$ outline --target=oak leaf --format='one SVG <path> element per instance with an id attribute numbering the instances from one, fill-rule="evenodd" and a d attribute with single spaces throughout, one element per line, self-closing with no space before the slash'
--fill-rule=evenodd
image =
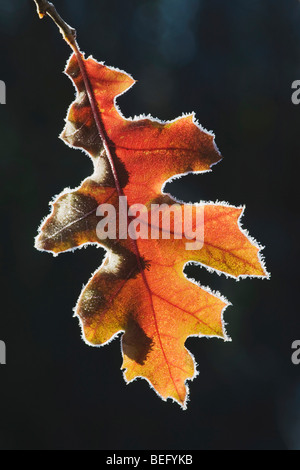
<path id="1" fill-rule="evenodd" d="M 122 332 L 123 369 L 126 383 L 140 377 L 145 378 L 163 399 L 171 398 L 185 408 L 188 395 L 187 380 L 194 378 L 197 373 L 194 358 L 184 345 L 189 336 L 218 337 L 227 340 L 223 317 L 228 301 L 185 277 L 183 270 L 186 264 L 192 261 L 213 270 L 236 278 L 247 277 L 268 277 L 260 253 L 261 247 L 242 230 L 240 222 L 244 209 L 221 203 L 183 204 L 163 192 L 165 182 L 176 175 L 192 172 L 206 172 L 221 159 L 213 134 L 200 127 L 192 114 L 164 123 L 149 117 L 125 119 L 116 105 L 116 98 L 130 88 L 135 82 L 127 73 L 105 66 L 91 58 L 80 60 L 73 54 L 68 63 L 66 72 L 76 86 L 77 96 L 69 110 L 65 128 L 61 136 L 69 146 L 83 149 L 92 158 L 95 173 L 74 190 L 65 190 L 52 204 L 51 214 L 42 225 L 35 243 L 38 249 L 56 254 L 89 244 L 98 244 L 106 249 L 105 259 L 82 292 L 76 308 L 85 339 L 90 345 L 104 345 Z M 136 219 L 130 214 L 123 225 L 137 224 L 146 237 L 135 239 L 121 235 L 124 226 L 116 224 L 116 238 L 99 239 L 99 220 L 104 220 L 104 213 L 99 217 L 98 207 L 115 207 L 116 220 L 121 221 L 120 200 L 126 200 L 129 208 L 139 203 L 148 209 Z M 155 226 L 149 218 L 150 209 L 161 207 Z M 164 232 L 163 216 L 169 216 L 170 224 L 169 237 Z M 188 213 L 192 222 L 191 233 L 187 233 L 185 225 Z M 192 243 L 195 232 L 202 234 L 198 245 Z M 201 211 L 202 217 L 197 219 L 197 211 Z"/>

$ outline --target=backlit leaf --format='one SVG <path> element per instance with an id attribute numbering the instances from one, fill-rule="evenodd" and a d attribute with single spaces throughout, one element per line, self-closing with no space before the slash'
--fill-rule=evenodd
<path id="1" fill-rule="evenodd" d="M 36 248 L 56 254 L 94 243 L 106 248 L 106 255 L 102 265 L 93 276 L 81 294 L 76 309 L 86 341 L 93 345 L 105 345 L 117 335 L 122 334 L 123 367 L 125 380 L 129 382 L 139 377 L 146 378 L 163 399 L 172 398 L 185 408 L 187 401 L 187 380 L 196 376 L 196 367 L 194 358 L 184 345 L 189 336 L 228 338 L 224 326 L 223 315 L 228 303 L 224 298 L 186 278 L 183 271 L 186 264 L 192 261 L 211 270 L 234 277 L 268 277 L 260 256 L 260 247 L 242 230 L 240 221 L 244 210 L 223 203 L 191 205 L 176 201 L 163 192 L 165 182 L 176 175 L 191 172 L 206 172 L 221 159 L 213 135 L 198 125 L 193 114 L 164 123 L 149 117 L 125 119 L 116 105 L 116 98 L 130 88 L 135 82 L 128 74 L 99 63 L 92 58 L 80 62 L 74 54 L 68 62 L 66 72 L 76 86 L 77 96 L 69 110 L 65 128 L 61 136 L 67 144 L 86 151 L 94 163 L 94 174 L 74 190 L 66 190 L 53 202 L 51 214 L 43 223 L 36 241 Z M 99 239 L 99 222 L 104 221 L 104 213 L 99 217 L 98 208 L 109 203 L 116 215 L 116 226 L 110 218 L 116 237 Z M 138 214 L 138 219 L 131 214 L 121 224 L 120 198 L 126 198 L 128 209 L 136 204 L 145 205 L 146 211 Z M 136 239 L 122 236 L 125 224 L 126 234 L 130 224 L 137 224 L 144 237 Z M 169 217 L 170 231 L 166 233 L 163 217 Z M 190 233 L 185 229 L 188 216 L 191 220 Z M 159 218 L 155 212 L 158 206 L 161 211 Z"/>

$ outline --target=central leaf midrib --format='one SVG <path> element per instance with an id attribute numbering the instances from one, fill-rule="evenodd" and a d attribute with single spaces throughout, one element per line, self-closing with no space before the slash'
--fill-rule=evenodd
<path id="1" fill-rule="evenodd" d="M 102 140 L 112 172 L 115 184 L 119 197 L 124 196 L 124 193 L 121 187 L 118 176 L 115 164 L 108 142 L 109 140 L 102 122 L 94 92 L 89 79 L 82 56 L 77 48 L 74 48 L 75 53 L 83 79 L 85 87 L 91 107 L 92 112 L 99 135 Z M 140 271 L 146 288 L 149 294 L 151 304 L 153 313 L 154 321 L 163 355 L 165 359 L 169 372 L 172 381 L 179 398 L 179 399 L 183 401 L 178 390 L 171 372 L 170 366 L 165 353 L 159 331 L 156 314 L 154 308 L 151 289 L 150 288 L 141 262 L 141 258 L 138 246 L 135 240 L 131 240 L 135 255 L 137 260 L 137 264 Z"/>

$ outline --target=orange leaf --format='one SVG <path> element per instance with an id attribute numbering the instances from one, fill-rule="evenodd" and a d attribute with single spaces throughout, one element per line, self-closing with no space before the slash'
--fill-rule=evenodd
<path id="1" fill-rule="evenodd" d="M 187 401 L 187 380 L 194 378 L 196 374 L 195 360 L 184 344 L 189 336 L 218 337 L 228 341 L 224 326 L 223 314 L 228 304 L 226 300 L 185 277 L 183 270 L 186 264 L 193 261 L 212 270 L 237 278 L 250 276 L 267 277 L 260 255 L 260 248 L 241 228 L 240 221 L 244 209 L 224 204 L 205 204 L 193 205 L 179 203 L 162 192 L 165 182 L 176 175 L 191 172 L 206 172 L 221 159 L 212 135 L 196 123 L 194 115 L 184 116 L 171 122 L 163 123 L 151 118 L 124 119 L 116 104 L 116 98 L 134 84 L 134 80 L 127 74 L 100 64 L 91 58 L 86 59 L 73 55 L 65 70 L 77 87 L 77 96 L 69 111 L 66 125 L 61 137 L 70 145 L 85 150 L 93 160 L 95 173 L 74 191 L 65 190 L 52 205 L 52 212 L 42 225 L 36 241 L 36 248 L 57 254 L 91 243 L 102 245 L 107 253 L 101 268 L 94 274 L 80 296 L 76 309 L 86 341 L 93 345 L 104 345 L 122 332 L 123 367 L 125 380 L 129 382 L 138 377 L 146 378 L 163 399 L 172 398 L 185 408 Z M 115 236 L 99 236 L 99 222 L 115 231 Z M 127 200 L 125 221 L 121 202 Z M 131 213 L 135 204 L 143 205 Z M 99 215 L 99 206 L 104 210 Z"/>
<path id="2" fill-rule="evenodd" d="M 205 131 L 196 124 L 194 115 L 185 116 L 163 124 L 157 120 L 144 118 L 132 120 L 124 119 L 119 110 L 115 105 L 116 98 L 130 88 L 135 82 L 129 75 L 98 63 L 91 58 L 84 62 L 85 66 L 97 105 L 97 109 L 103 125 L 108 148 L 114 159 L 115 166 L 119 169 L 118 176 L 122 187 L 126 187 L 126 194 L 129 206 L 136 203 L 145 204 L 150 200 L 161 195 L 162 187 L 167 180 L 175 175 L 191 172 L 202 172 L 210 170 L 211 166 L 220 161 L 221 157 L 214 141 L 214 135 Z M 74 80 L 78 93 L 77 99 L 70 108 L 66 127 L 61 137 L 70 145 L 84 149 L 95 159 L 100 155 L 103 148 L 103 143 L 98 133 L 93 114 L 76 58 L 72 56 L 65 72 Z"/>

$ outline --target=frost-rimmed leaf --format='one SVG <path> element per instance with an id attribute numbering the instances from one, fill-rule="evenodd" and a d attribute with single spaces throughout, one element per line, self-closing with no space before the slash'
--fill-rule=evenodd
<path id="1" fill-rule="evenodd" d="M 75 190 L 65 190 L 52 205 L 52 212 L 42 225 L 36 241 L 36 248 L 56 254 L 92 243 L 102 245 L 108 251 L 105 259 L 82 292 L 75 311 L 80 320 L 85 340 L 92 345 L 105 345 L 122 332 L 123 367 L 125 380 L 129 382 L 139 377 L 145 378 L 163 399 L 171 398 L 186 408 L 188 395 L 187 380 L 193 379 L 197 373 L 194 358 L 184 345 L 189 336 L 216 337 L 227 340 L 223 317 L 228 302 L 220 294 L 211 292 L 185 277 L 183 270 L 188 262 L 193 261 L 219 273 L 223 273 L 237 279 L 245 277 L 268 277 L 260 252 L 261 248 L 241 227 L 240 221 L 245 208 L 231 206 L 225 203 L 200 203 L 204 213 L 203 244 L 202 249 L 186 250 L 187 239 L 183 232 L 180 241 L 173 235 L 170 240 L 113 240 L 99 241 L 95 228 L 99 220 L 96 214 L 98 205 L 109 203 L 114 205 L 118 212 L 118 198 L 126 195 L 129 206 L 138 203 L 149 207 L 159 202 L 183 212 L 184 204 L 163 193 L 165 181 L 179 174 L 208 172 L 221 158 L 212 133 L 206 131 L 196 122 L 194 114 L 183 116 L 170 122 L 162 122 L 150 117 L 125 119 L 116 105 L 116 98 L 126 91 L 134 84 L 134 80 L 126 73 L 97 62 L 92 58 L 82 61 L 86 78 L 74 54 L 68 62 L 66 72 L 77 87 L 77 97 L 69 110 L 65 128 L 61 136 L 68 145 L 87 151 L 94 164 L 94 174 Z M 159 225 L 157 229 L 161 235 L 163 228 Z M 193 218 L 194 227 L 199 223 Z M 103 135 L 99 133 L 100 122 Z"/>

